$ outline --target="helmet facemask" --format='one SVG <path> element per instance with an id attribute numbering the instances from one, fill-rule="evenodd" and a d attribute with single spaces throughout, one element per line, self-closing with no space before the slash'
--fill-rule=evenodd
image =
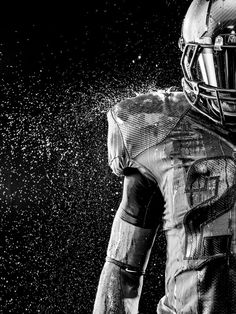
<path id="1" fill-rule="evenodd" d="M 191 105 L 209 117 L 215 122 L 219 122 L 224 125 L 227 124 L 236 124 L 236 36 L 234 32 L 229 35 L 222 35 L 215 37 L 215 44 L 187 43 L 184 47 L 183 40 L 180 40 L 180 47 L 183 52 L 181 60 L 181 64 L 184 75 L 183 82 L 184 91 L 187 98 Z"/>

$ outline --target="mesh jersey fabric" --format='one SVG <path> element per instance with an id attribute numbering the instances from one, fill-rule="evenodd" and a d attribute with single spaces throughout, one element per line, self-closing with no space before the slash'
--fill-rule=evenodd
<path id="1" fill-rule="evenodd" d="M 147 149 L 162 142 L 178 122 L 184 113 L 189 110 L 189 106 L 187 104 L 183 93 L 174 93 L 160 92 L 155 94 L 141 95 L 137 97 L 125 100 L 113 107 L 108 113 L 109 128 L 108 137 L 108 157 L 112 170 L 118 175 L 122 174 L 122 170 L 129 166 L 133 165 L 134 158 Z M 178 105 L 173 106 L 173 102 Z"/>
<path id="2" fill-rule="evenodd" d="M 181 92 L 168 93 L 160 91 L 152 94 L 142 95 L 123 101 L 112 108 L 108 114 L 109 129 L 108 134 L 108 156 L 110 165 L 114 173 L 118 175 L 125 174 L 126 167 L 135 167 L 158 184 L 165 202 L 165 207 L 162 214 L 163 224 L 167 239 L 167 251 L 165 295 L 159 303 L 157 313 L 236 313 L 236 192 L 236 181 L 235 144 L 233 138 L 224 130 L 213 125 L 208 121 L 198 115 L 189 105 Z"/>

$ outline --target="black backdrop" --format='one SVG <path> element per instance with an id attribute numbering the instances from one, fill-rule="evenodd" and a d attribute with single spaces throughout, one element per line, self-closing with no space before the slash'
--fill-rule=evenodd
<path id="1" fill-rule="evenodd" d="M 179 64 L 180 54 L 177 44 L 181 26 L 189 1 L 167 0 L 149 1 L 104 0 L 96 2 L 49 4 L 36 2 L 22 6 L 12 3 L 1 11 L 0 20 L 0 132 L 0 195 L 1 199 L 0 252 L 1 282 L 0 313 L 91 313 L 99 276 L 103 263 L 110 230 L 115 211 L 120 201 L 123 179 L 115 177 L 107 166 L 106 136 L 107 132 L 106 111 L 116 102 L 126 97 L 149 91 L 172 86 L 180 86 L 181 72 Z M 164 292 L 165 239 L 160 231 L 155 244 L 145 280 L 140 313 L 150 314 L 155 313 L 156 304 Z"/>

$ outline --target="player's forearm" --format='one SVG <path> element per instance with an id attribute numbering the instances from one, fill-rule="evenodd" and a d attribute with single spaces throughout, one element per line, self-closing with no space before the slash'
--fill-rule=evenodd
<path id="1" fill-rule="evenodd" d="M 135 226 L 120 219 L 120 209 L 119 209 L 114 220 L 111 235 L 107 252 L 107 261 L 104 265 L 99 284 L 93 314 L 138 314 L 138 309 L 139 301 L 141 293 L 143 281 L 143 275 L 145 271 L 149 257 L 152 244 L 156 233 L 155 229 L 146 229 Z"/>
<path id="2" fill-rule="evenodd" d="M 139 301 L 143 282 L 143 275 L 146 269 L 151 250 L 159 223 L 159 215 L 156 206 L 158 200 L 156 190 L 156 184 L 145 177 L 134 168 L 125 178 L 122 201 L 114 219 L 109 243 L 107 251 L 107 261 L 104 267 L 101 275 L 93 313 L 96 314 L 137 314 Z"/>
<path id="3" fill-rule="evenodd" d="M 100 279 L 96 298 L 94 308 L 93 314 L 106 314 L 110 313 L 115 314 L 138 314 L 138 307 L 141 291 L 142 290 L 143 276 L 138 274 L 134 271 L 130 270 L 125 267 L 119 266 L 111 262 L 106 262 L 103 268 Z"/>

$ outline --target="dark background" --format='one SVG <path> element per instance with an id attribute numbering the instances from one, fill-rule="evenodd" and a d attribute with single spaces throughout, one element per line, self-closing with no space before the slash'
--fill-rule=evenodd
<path id="1" fill-rule="evenodd" d="M 169 88 L 174 85 L 180 87 L 181 72 L 179 64 L 180 54 L 177 43 L 179 38 L 182 20 L 190 1 L 167 0 L 149 1 L 135 0 L 89 1 L 78 3 L 45 4 L 37 2 L 21 5 L 10 2 L 7 8 L 2 8 L 0 16 L 0 156 L 0 196 L 1 200 L 0 251 L 0 313 L 91 313 L 99 276 L 104 260 L 107 243 L 114 214 L 121 198 L 122 178 L 114 177 L 107 165 L 106 137 L 107 133 L 106 111 L 115 103 L 122 99 L 152 90 Z M 156 304 L 164 292 L 165 239 L 160 231 L 153 251 L 147 273 L 139 313 L 155 314 Z"/>

